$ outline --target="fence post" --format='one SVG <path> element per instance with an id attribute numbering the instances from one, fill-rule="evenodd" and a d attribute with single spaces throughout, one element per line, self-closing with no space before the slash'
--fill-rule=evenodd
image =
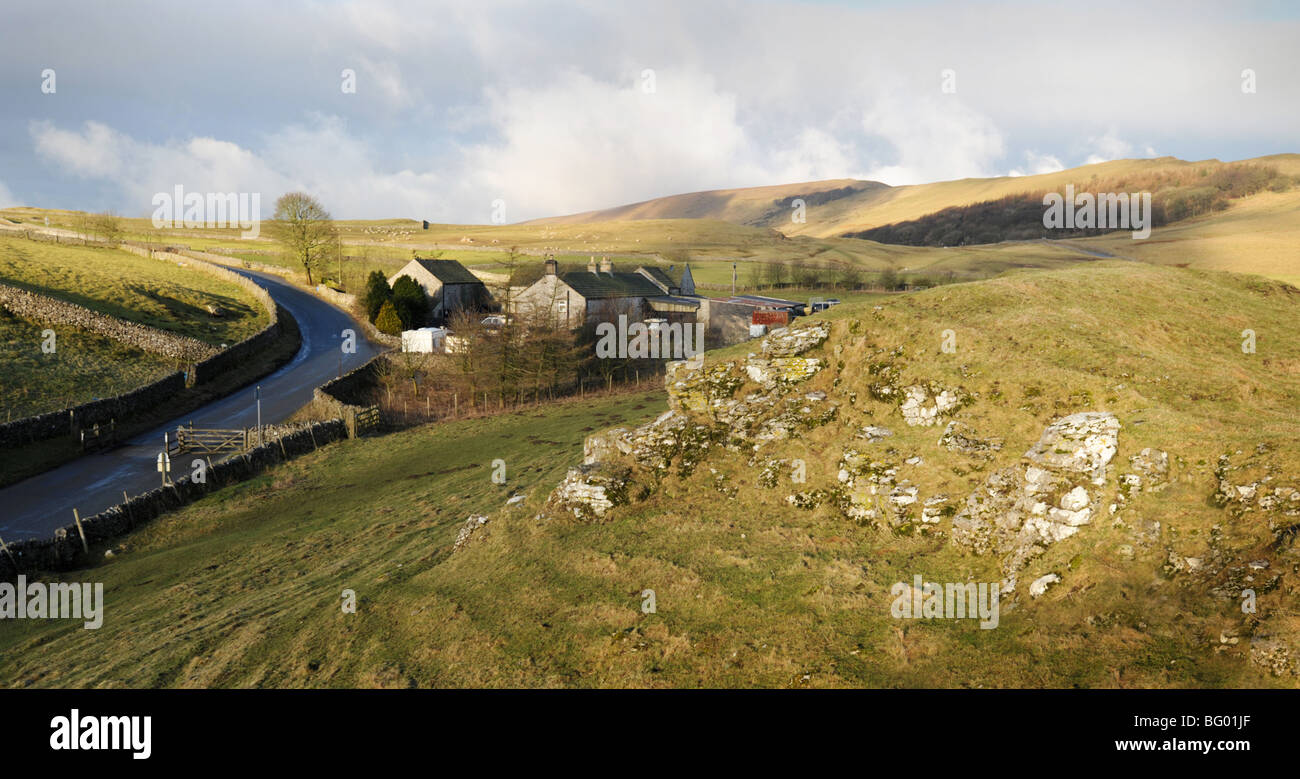
<path id="1" fill-rule="evenodd" d="M 83 552 L 87 555 L 89 554 L 88 547 L 80 519 L 78 510 L 74 507 L 74 519 L 81 541 L 83 548 Z"/>

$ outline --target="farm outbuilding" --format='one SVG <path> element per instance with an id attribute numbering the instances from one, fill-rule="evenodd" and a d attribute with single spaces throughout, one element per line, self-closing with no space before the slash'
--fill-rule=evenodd
<path id="1" fill-rule="evenodd" d="M 445 340 L 449 332 L 446 328 L 436 327 L 426 327 L 413 330 L 403 331 L 401 335 L 402 347 L 402 352 L 440 353 L 444 352 Z"/>
<path id="2" fill-rule="evenodd" d="M 452 314 L 459 310 L 486 310 L 492 306 L 492 296 L 483 282 L 460 263 L 454 260 L 426 259 L 415 258 L 387 280 L 391 286 L 402 276 L 410 276 L 424 291 L 428 299 L 431 321 L 444 324 Z"/>

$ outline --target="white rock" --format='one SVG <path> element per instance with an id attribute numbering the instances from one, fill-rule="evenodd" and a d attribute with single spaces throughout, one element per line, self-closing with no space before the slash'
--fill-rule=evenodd
<path id="1" fill-rule="evenodd" d="M 1073 512 L 1078 511 L 1087 506 L 1090 502 L 1090 498 L 1086 490 L 1081 486 L 1077 486 L 1061 498 L 1060 503 L 1060 508 Z"/>
<path id="2" fill-rule="evenodd" d="M 1061 581 L 1060 577 L 1053 573 L 1042 576 L 1031 583 L 1029 590 L 1031 597 L 1037 598 L 1044 594 L 1050 585 L 1057 583 Z"/>

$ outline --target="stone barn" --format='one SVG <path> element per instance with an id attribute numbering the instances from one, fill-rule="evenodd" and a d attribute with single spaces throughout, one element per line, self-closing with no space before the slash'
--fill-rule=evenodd
<path id="1" fill-rule="evenodd" d="M 419 284 L 428 298 L 431 319 L 434 323 L 445 324 L 453 313 L 459 310 L 481 311 L 490 309 L 493 302 L 492 296 L 482 281 L 456 260 L 426 259 L 415 258 L 388 279 L 390 286 L 402 276 L 409 276 Z"/>

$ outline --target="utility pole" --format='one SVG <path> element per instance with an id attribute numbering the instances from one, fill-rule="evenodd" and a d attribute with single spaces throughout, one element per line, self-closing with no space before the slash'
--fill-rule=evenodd
<path id="1" fill-rule="evenodd" d="M 733 296 L 736 294 L 737 274 L 737 263 L 733 261 L 732 287 L 731 292 Z"/>
<path id="2" fill-rule="evenodd" d="M 257 412 L 258 443 L 259 445 L 263 442 L 262 429 L 261 404 L 261 390 L 260 385 L 257 385 L 255 392 Z"/>

